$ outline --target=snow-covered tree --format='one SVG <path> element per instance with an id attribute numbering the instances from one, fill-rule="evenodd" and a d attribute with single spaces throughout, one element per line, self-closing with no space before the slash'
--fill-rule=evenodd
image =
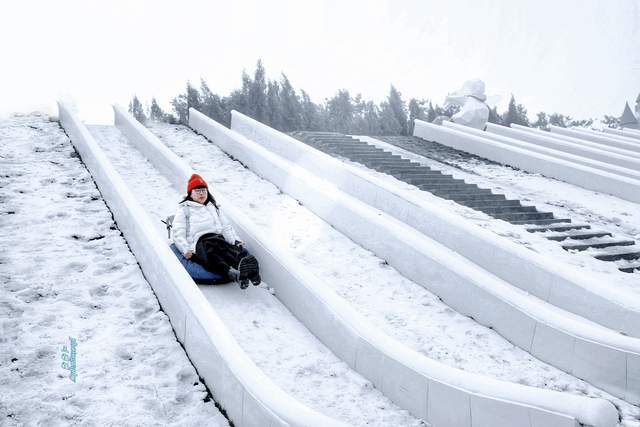
<path id="1" fill-rule="evenodd" d="M 529 126 L 529 121 L 527 115 L 527 111 L 525 107 L 521 104 L 516 103 L 514 95 L 512 94 L 507 110 L 503 116 L 502 121 L 504 125 L 508 126 L 513 123 L 525 126 Z"/>
<path id="2" fill-rule="evenodd" d="M 296 92 L 286 75 L 283 73 L 281 78 L 280 85 L 281 90 L 280 93 L 281 106 L 283 129 L 287 131 L 299 130 L 301 128 L 302 118 L 300 101 Z"/>
<path id="3" fill-rule="evenodd" d="M 301 89 L 301 112 L 302 116 L 301 129 L 304 130 L 322 130 L 322 121 L 320 109 L 316 104 L 312 102 L 307 92 Z"/>
<path id="4" fill-rule="evenodd" d="M 150 119 L 154 121 L 164 121 L 166 120 L 166 116 L 164 112 L 158 104 L 156 98 L 154 97 L 151 102 L 150 111 Z"/>
<path id="5" fill-rule="evenodd" d="M 135 95 L 129 104 L 128 112 L 136 118 L 136 120 L 144 124 L 147 120 L 142 103 L 138 99 Z"/>
<path id="6" fill-rule="evenodd" d="M 549 128 L 549 119 L 546 113 L 542 112 L 538 112 L 537 115 L 536 121 L 532 124 L 532 127 L 539 128 L 539 129 L 548 130 Z"/>
<path id="7" fill-rule="evenodd" d="M 270 126 L 275 128 L 279 130 L 283 130 L 282 110 L 281 106 L 280 91 L 280 87 L 277 81 L 269 81 L 268 85 L 267 94 L 267 120 Z"/>
<path id="8" fill-rule="evenodd" d="M 338 93 L 332 98 L 327 101 L 328 124 L 330 130 L 348 134 L 353 124 L 353 119 L 354 107 L 348 90 L 344 89 L 338 91 Z"/>
<path id="9" fill-rule="evenodd" d="M 413 134 L 413 131 L 415 123 L 415 119 L 423 120 L 424 121 L 428 121 L 428 117 L 424 106 L 426 102 L 425 100 L 419 100 L 411 98 L 408 105 L 409 115 L 408 130 L 408 134 Z"/>
<path id="10" fill-rule="evenodd" d="M 201 112 L 204 114 L 220 123 L 224 123 L 226 119 L 227 113 L 224 103 L 220 96 L 212 92 L 205 81 L 201 79 Z"/>
<path id="11" fill-rule="evenodd" d="M 397 122 L 400 126 L 400 135 L 408 135 L 408 123 L 406 107 L 402 99 L 401 94 L 393 85 L 391 85 L 389 94 L 388 99 L 388 105 L 391 111 Z"/>
<path id="12" fill-rule="evenodd" d="M 265 123 L 267 119 L 267 86 L 265 74 L 266 74 L 265 70 L 260 59 L 257 63 L 253 81 L 250 82 L 248 93 L 248 103 L 250 114 L 253 118 L 263 123 Z"/>

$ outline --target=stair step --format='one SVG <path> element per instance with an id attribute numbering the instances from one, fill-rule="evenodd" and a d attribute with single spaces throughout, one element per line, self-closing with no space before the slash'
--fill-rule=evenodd
<path id="1" fill-rule="evenodd" d="M 417 185 L 428 184 L 432 183 L 437 184 L 466 184 L 463 180 L 450 177 L 436 175 L 436 176 L 425 177 L 417 176 L 412 176 L 401 179 L 410 184 Z"/>
<path id="2" fill-rule="evenodd" d="M 441 196 L 448 196 L 446 197 L 455 196 L 471 196 L 488 195 L 493 194 L 490 189 L 482 189 L 478 188 L 471 191 L 466 188 L 458 190 L 443 190 L 439 189 L 427 190 L 432 193 Z"/>
<path id="3" fill-rule="evenodd" d="M 513 221 L 532 220 L 536 220 L 553 219 L 553 214 L 549 212 L 527 212 L 523 213 L 503 213 L 490 215 L 497 219 L 501 219 L 509 222 Z"/>
<path id="4" fill-rule="evenodd" d="M 545 235 L 544 237 L 550 240 L 558 241 L 562 241 L 568 239 L 574 239 L 578 240 L 587 239 L 598 237 L 612 236 L 612 234 L 608 232 L 600 231 L 583 231 L 577 230 L 573 232 L 568 232 L 564 234 L 552 235 Z"/>
<path id="5" fill-rule="evenodd" d="M 551 218 L 553 219 L 533 220 L 523 220 L 509 221 L 515 225 L 545 225 L 559 223 L 570 223 L 572 219 L 564 218 Z"/>
<path id="6" fill-rule="evenodd" d="M 526 230 L 530 232 L 556 231 L 563 231 L 583 229 L 590 229 L 592 226 L 585 224 L 558 224 L 556 225 L 551 224 L 547 225 L 542 225 L 537 227 L 527 228 Z"/>
<path id="7" fill-rule="evenodd" d="M 634 263 L 636 264 L 627 265 L 629 266 L 620 267 L 619 270 L 623 272 L 628 273 L 640 272 L 640 263 Z"/>
<path id="8" fill-rule="evenodd" d="M 453 176 L 451 175 L 444 174 L 440 172 L 418 167 L 401 168 L 397 168 L 386 168 L 385 173 L 395 176 L 410 178 L 423 178 L 438 177 L 449 178 L 453 179 Z"/>
<path id="9" fill-rule="evenodd" d="M 464 201 L 459 201 L 458 203 L 473 209 L 482 210 L 483 208 L 504 207 L 509 207 L 522 206 L 519 200 L 508 200 L 506 199 L 502 200 L 498 200 L 491 199 L 483 201 L 470 200 Z"/>
<path id="10" fill-rule="evenodd" d="M 497 194 L 491 193 L 493 194 L 483 194 L 477 195 L 479 194 L 467 195 L 454 195 L 449 199 L 456 202 L 461 204 L 464 202 L 485 202 L 502 201 L 507 200 L 505 196 L 501 194 Z"/>
<path id="11" fill-rule="evenodd" d="M 499 214 L 504 213 L 537 213 L 535 206 L 488 206 L 484 207 L 477 207 L 473 209 L 481 211 L 489 215 Z"/>
<path id="12" fill-rule="evenodd" d="M 351 157 L 355 160 L 371 160 L 375 161 L 379 160 L 394 161 L 398 161 L 404 163 L 411 161 L 408 159 L 404 159 L 399 156 L 390 154 L 385 154 L 382 153 L 378 154 L 367 154 L 363 155 L 359 154 Z"/>
<path id="13" fill-rule="evenodd" d="M 359 156 L 348 157 L 351 161 L 370 165 L 382 165 L 390 167 L 399 166 L 403 166 L 411 164 L 411 161 L 404 159 L 381 159 L 363 158 Z M 421 166 L 416 163 L 415 164 L 417 166 Z"/>
<path id="14" fill-rule="evenodd" d="M 636 243 L 632 240 L 614 240 L 612 241 L 597 242 L 587 243 L 563 244 L 562 247 L 566 250 L 576 250 L 581 251 L 586 250 L 590 248 L 603 248 L 619 246 L 632 246 Z"/>
<path id="15" fill-rule="evenodd" d="M 633 250 L 629 250 L 629 248 L 622 247 L 616 250 L 612 250 L 593 255 L 596 258 L 603 261 L 629 260 L 640 259 L 640 247 L 635 246 Z"/>
<path id="16" fill-rule="evenodd" d="M 477 186 L 475 189 L 467 184 L 448 184 L 444 183 L 440 184 L 436 183 L 430 183 L 428 184 L 421 184 L 416 186 L 425 191 L 439 190 L 444 191 L 454 190 L 455 191 L 463 191 L 465 190 L 474 191 L 478 189 Z"/>

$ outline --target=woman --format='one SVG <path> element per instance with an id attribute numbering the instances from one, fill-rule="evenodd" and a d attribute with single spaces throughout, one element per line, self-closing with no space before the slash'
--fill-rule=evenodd
<path id="1" fill-rule="evenodd" d="M 185 257 L 201 264 L 208 270 L 239 282 L 242 289 L 246 288 L 251 281 L 255 286 L 261 283 L 258 261 L 244 249 L 231 225 L 208 190 L 208 186 L 204 179 L 198 174 L 193 174 L 190 178 L 187 185 L 187 195 L 180 203 L 172 224 L 172 238 L 175 245 Z"/>

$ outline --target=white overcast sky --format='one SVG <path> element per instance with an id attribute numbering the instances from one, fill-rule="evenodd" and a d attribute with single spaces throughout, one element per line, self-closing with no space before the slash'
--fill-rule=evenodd
<path id="1" fill-rule="evenodd" d="M 213 91 L 223 95 L 240 86 L 242 69 L 252 73 L 260 57 L 272 79 L 284 71 L 296 88 L 304 88 L 317 103 L 343 87 L 376 101 L 382 100 L 393 83 L 407 100 L 411 97 L 429 98 L 442 104 L 444 96 L 472 77 L 485 80 L 488 95 L 500 95 L 502 108 L 512 92 L 528 109 L 531 117 L 536 111 L 560 112 L 577 117 L 620 115 L 625 101 L 633 102 L 640 91 L 640 0 L 505 0 L 289 1 L 281 0 L 257 1 L 65 0 L 46 1 L 18 0 L 0 2 L 0 113 L 35 110 L 53 111 L 58 98 L 73 99 L 86 122 L 105 123 L 112 121 L 111 103 L 127 104 L 134 92 L 145 102 L 155 95 L 163 106 L 183 88 L 187 79 L 197 83 L 204 77 Z"/>

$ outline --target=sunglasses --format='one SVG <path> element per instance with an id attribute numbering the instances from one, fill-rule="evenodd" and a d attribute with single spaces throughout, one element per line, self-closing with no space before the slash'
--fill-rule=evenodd
<path id="1" fill-rule="evenodd" d="M 207 193 L 207 189 L 205 188 L 201 188 L 203 189 L 193 189 L 192 192 L 196 194 L 205 194 Z"/>

